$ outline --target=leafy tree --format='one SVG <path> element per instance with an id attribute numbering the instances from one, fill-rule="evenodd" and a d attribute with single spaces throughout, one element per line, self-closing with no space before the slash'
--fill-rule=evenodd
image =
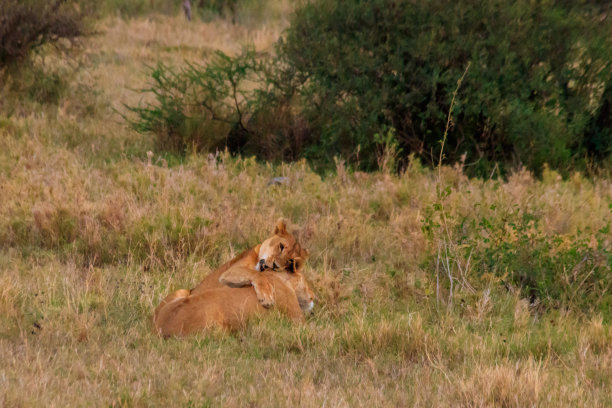
<path id="1" fill-rule="evenodd" d="M 298 11 L 280 47 L 282 57 L 296 72 L 302 82 L 305 114 L 320 137 L 320 144 L 311 147 L 308 153 L 312 159 L 329 161 L 335 153 L 356 160 L 355 152 L 360 150 L 359 163 L 368 169 L 376 166 L 374 135 L 392 128 L 404 154 L 415 152 L 428 161 L 439 156 L 440 142 L 456 81 L 470 63 L 470 70 L 460 90 L 454 112 L 454 126 L 450 129 L 445 156 L 452 162 L 463 159 L 476 174 L 487 174 L 496 162 L 522 164 L 537 171 L 546 162 L 555 168 L 577 162 L 594 149 L 608 155 L 610 142 L 588 134 L 589 126 L 597 136 L 603 134 L 596 115 L 605 111 L 604 85 L 610 82 L 610 27 L 602 14 L 586 2 L 562 4 L 550 1 L 461 0 L 406 1 L 396 0 L 315 0 Z"/>

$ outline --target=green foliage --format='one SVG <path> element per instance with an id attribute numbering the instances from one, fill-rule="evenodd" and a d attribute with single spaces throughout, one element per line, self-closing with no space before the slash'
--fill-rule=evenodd
<path id="1" fill-rule="evenodd" d="M 587 150 L 591 154 L 597 159 L 602 160 L 606 158 L 612 157 L 612 84 L 608 84 L 603 94 L 601 104 L 590 119 L 586 129 L 586 137 L 585 141 Z"/>
<path id="2" fill-rule="evenodd" d="M 449 132 L 445 154 L 449 162 L 460 161 L 463 156 L 475 174 L 489 174 L 494 162 L 525 165 L 538 172 L 545 162 L 556 168 L 577 162 L 586 155 L 609 154 L 610 142 L 601 137 L 602 126 L 589 133 L 588 126 L 599 114 L 608 120 L 609 113 L 603 106 L 603 85 L 610 82 L 609 25 L 585 3 L 564 4 L 545 1 L 454 1 L 440 0 L 423 2 L 350 0 L 346 1 L 313 1 L 297 12 L 280 47 L 282 56 L 302 81 L 305 114 L 321 141 L 308 152 L 311 158 L 329 162 L 338 153 L 356 162 L 354 152 L 360 148 L 360 167 L 374 168 L 376 163 L 374 135 L 392 127 L 405 154 L 415 152 L 426 160 L 438 158 L 441 138 L 453 90 L 467 65 L 472 64 L 454 108 L 455 121 Z"/>
<path id="3" fill-rule="evenodd" d="M 232 152 L 251 154 L 269 160 L 296 160 L 310 143 L 308 125 L 304 123 L 293 105 L 296 85 L 278 65 L 279 61 L 258 54 L 251 48 L 247 48 L 238 56 L 232 58 L 219 51 L 207 65 L 188 64 L 183 68 L 173 68 L 160 63 L 151 71 L 152 85 L 140 92 L 154 94 L 155 103 L 127 108 L 137 116 L 127 119 L 138 132 L 155 134 L 158 149 L 184 154 L 190 151 L 213 151 L 227 148 Z"/>
<path id="4" fill-rule="evenodd" d="M 546 308 L 559 308 L 597 312 L 608 318 L 612 301 L 610 293 L 612 278 L 612 250 L 610 238 L 610 224 L 597 231 L 579 231 L 573 236 L 545 233 L 537 216 L 517 207 L 491 217 L 484 215 L 477 217 L 469 215 L 458 217 L 452 215 L 445 205 L 452 193 L 452 188 L 438 189 L 436 202 L 425 208 L 422 226 L 426 239 L 439 248 L 437 255 L 431 254 L 429 263 L 431 269 L 435 269 L 437 282 L 441 279 L 446 289 L 450 289 L 449 305 L 453 302 L 452 295 L 453 285 L 469 292 L 473 286 L 467 282 L 488 282 L 493 276 L 508 290 L 518 289 L 523 297 L 529 299 L 532 305 L 541 305 Z M 474 205 L 474 212 L 487 213 L 478 208 L 479 203 Z M 495 203 L 489 210 L 497 210 Z"/>
<path id="5" fill-rule="evenodd" d="M 587 3 L 505 2 L 500 0 L 451 2 L 446 0 L 413 3 L 384 0 L 369 1 L 353 0 L 346 2 L 313 1 L 298 10 L 274 57 L 260 58 L 250 49 L 233 59 L 220 53 L 209 64 L 177 70 L 160 64 L 152 73 L 153 86 L 143 91 L 155 93 L 157 105 L 131 109 L 139 115 L 137 130 L 158 134 L 160 148 L 178 151 L 193 147 L 207 151 L 226 146 L 232 151 L 253 153 L 267 160 L 308 158 L 315 164 L 331 166 L 338 155 L 353 166 L 364 169 L 404 167 L 413 153 L 434 164 L 441 155 L 447 162 L 461 161 L 472 174 L 489 176 L 497 163 L 513 166 L 522 165 L 538 173 L 546 162 L 553 168 L 580 167 L 594 160 L 606 160 L 612 151 L 610 133 L 610 45 L 607 22 L 593 23 L 601 14 Z M 440 144 L 455 86 L 469 64 L 470 68 L 455 101 L 443 156 Z M 393 135 L 392 145 L 379 135 Z"/>
<path id="6" fill-rule="evenodd" d="M 261 64 L 253 50 L 246 50 L 241 56 L 233 59 L 218 50 L 211 62 L 205 66 L 191 65 L 178 69 L 173 68 L 160 63 L 150 72 L 153 83 L 150 88 L 144 89 L 140 92 L 153 94 L 156 100 L 156 104 L 149 104 L 144 107 L 128 107 L 131 112 L 137 113 L 137 118 L 131 121 L 132 127 L 141 132 L 151 132 L 157 136 L 158 149 L 182 153 L 189 151 L 208 151 L 242 145 L 242 140 L 247 132 L 245 125 L 245 116 L 253 99 L 254 91 L 249 90 L 248 83 L 254 80 L 260 69 Z"/>
<path id="7" fill-rule="evenodd" d="M 502 278 L 505 282 L 520 287 L 523 294 L 533 302 L 537 300 L 543 302 L 546 307 L 574 307 L 587 311 L 596 311 L 605 315 L 609 313 L 612 298 L 609 293 L 612 280 L 612 251 L 609 240 L 610 226 L 590 234 L 579 233 L 575 238 L 570 240 L 543 232 L 537 217 L 531 214 L 517 209 L 503 216 L 504 223 L 496 223 L 484 217 L 477 222 L 472 219 L 470 228 L 476 231 L 475 236 L 468 239 L 485 243 L 474 252 L 475 261 L 479 263 L 481 273 L 492 273 Z"/>

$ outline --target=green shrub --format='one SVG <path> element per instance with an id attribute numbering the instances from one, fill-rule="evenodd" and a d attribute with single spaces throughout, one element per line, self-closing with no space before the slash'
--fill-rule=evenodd
<path id="1" fill-rule="evenodd" d="M 436 189 L 436 199 L 431 205 L 424 208 L 421 229 L 432 250 L 423 267 L 433 271 L 437 298 L 452 305 L 456 293 L 474 293 L 473 286 L 490 286 L 492 281 L 500 282 L 509 292 L 516 290 L 534 306 L 538 305 L 548 309 L 569 309 L 600 313 L 607 319 L 611 318 L 612 292 L 612 242 L 610 232 L 610 222 L 598 230 L 578 230 L 571 234 L 546 233 L 537 215 L 516 205 L 506 209 L 498 208 L 498 204 L 491 204 L 489 211 L 479 208 L 482 204 L 476 200 L 472 213 L 464 215 L 453 214 L 449 209 L 453 191 L 451 187 L 442 188 L 438 185 Z M 440 295 L 441 286 L 448 294 Z"/>
<path id="2" fill-rule="evenodd" d="M 219 51 L 207 66 L 188 65 L 184 68 L 176 69 L 160 63 L 151 72 L 153 83 L 150 88 L 141 91 L 154 94 L 156 104 L 149 104 L 144 107 L 128 107 L 129 110 L 137 114 L 137 118 L 131 121 L 132 127 L 141 132 L 150 132 L 156 134 L 158 149 L 182 153 L 190 150 L 201 151 L 208 151 L 238 144 L 245 131 L 245 116 L 254 92 L 248 89 L 248 83 L 258 71 L 259 63 L 252 50 L 248 50 L 238 58 L 231 58 Z"/>
<path id="3" fill-rule="evenodd" d="M 603 85 L 610 82 L 610 63 L 609 24 L 585 2 L 507 1 L 441 0 L 414 2 L 390 0 L 363 0 L 331 1 L 315 0 L 297 12 L 280 47 L 282 57 L 304 84 L 302 91 L 305 114 L 321 142 L 307 152 L 312 159 L 329 162 L 339 153 L 366 168 L 376 168 L 376 139 L 372 136 L 394 130 L 404 154 L 416 153 L 426 160 L 437 159 L 453 90 L 468 64 L 470 69 L 459 93 L 445 153 L 449 162 L 465 160 L 472 172 L 489 175 L 494 162 L 525 165 L 538 172 L 545 161 L 556 169 L 578 161 L 586 155 L 609 154 L 611 142 L 600 135 L 603 127 L 596 124 L 609 119 L 609 111 L 603 108 Z M 606 118 L 596 119 L 598 112 Z"/>
<path id="4" fill-rule="evenodd" d="M 155 134 L 158 149 L 181 154 L 191 151 L 213 151 L 227 148 L 231 151 L 255 155 L 268 160 L 295 160 L 302 155 L 304 147 L 308 145 L 308 128 L 292 105 L 295 86 L 290 78 L 286 79 L 283 70 L 278 69 L 277 62 L 266 56 L 259 55 L 252 49 L 248 48 L 239 56 L 232 58 L 221 52 L 217 52 L 214 58 L 205 66 L 189 64 L 183 68 L 175 68 L 160 64 L 151 71 L 152 85 L 140 92 L 154 94 L 155 102 L 143 106 L 127 107 L 136 116 L 126 118 L 138 132 Z"/>
<path id="5" fill-rule="evenodd" d="M 533 302 L 537 300 L 548 307 L 570 307 L 588 311 L 595 311 L 608 316 L 612 299 L 609 293 L 612 280 L 612 251 L 609 240 L 610 226 L 590 234 L 581 232 L 574 240 L 559 236 L 549 236 L 542 231 L 536 216 L 517 210 L 503 217 L 508 221 L 502 224 L 493 224 L 483 217 L 477 224 L 474 220 L 471 227 L 477 230 L 476 236 L 469 239 L 485 243 L 475 251 L 474 256 L 480 273 L 492 273 L 500 277 L 508 283 L 520 288 L 524 296 Z M 587 237 L 591 237 L 596 244 L 591 243 Z"/>
<path id="6" fill-rule="evenodd" d="M 523 297 L 529 299 L 532 305 L 539 305 L 547 309 L 570 308 L 576 310 L 601 313 L 606 319 L 610 317 L 612 274 L 612 250 L 610 239 L 610 224 L 598 231 L 579 231 L 573 236 L 546 234 L 535 215 L 516 209 L 494 219 L 485 217 L 478 219 L 466 216 L 453 228 L 444 227 L 443 217 L 450 221 L 452 217 L 440 206 L 436 204 L 426 210 L 422 228 L 428 240 L 440 249 L 440 253 L 431 255 L 428 268 L 441 273 L 434 279 L 442 279 L 442 283 L 449 291 L 451 275 L 455 287 L 466 288 L 465 277 L 475 283 L 489 284 L 491 277 L 495 277 L 509 290 L 518 289 Z"/>
<path id="7" fill-rule="evenodd" d="M 384 167 L 385 171 L 402 168 L 412 153 L 434 164 L 440 156 L 451 162 L 462 162 L 469 173 L 489 176 L 498 162 L 502 169 L 522 165 L 538 173 L 545 163 L 556 169 L 609 159 L 612 152 L 610 94 L 612 79 L 609 60 L 611 52 L 607 23 L 594 24 L 593 19 L 601 19 L 601 13 L 584 1 L 572 6 L 561 3 L 489 0 L 410 2 L 384 0 L 315 1 L 299 9 L 273 57 L 260 57 L 250 49 L 233 59 L 221 53 L 206 65 L 176 69 L 161 65 L 152 71 L 153 85 L 144 91 L 155 94 L 156 104 L 131 109 L 139 116 L 132 122 L 137 130 L 157 134 L 158 148 L 172 151 L 228 149 L 268 160 L 290 160 L 306 156 L 317 166 L 332 167 L 336 156 L 341 156 L 354 167 L 370 170 Z M 467 66 L 469 70 L 456 97 L 444 155 L 440 155 L 440 141 L 446 125 L 453 93 Z"/>
<path id="8" fill-rule="evenodd" d="M 28 57 L 31 51 L 45 44 L 52 44 L 58 47 L 62 44 L 61 40 L 73 41 L 84 34 L 83 18 L 75 6 L 76 3 L 65 0 L 53 0 L 41 2 L 32 0 L 0 0 L 0 67 Z"/>

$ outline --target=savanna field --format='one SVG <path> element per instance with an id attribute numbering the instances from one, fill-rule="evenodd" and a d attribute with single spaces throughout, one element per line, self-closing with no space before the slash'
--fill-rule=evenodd
<path id="1" fill-rule="evenodd" d="M 538 177 L 518 166 L 504 177 L 468 178 L 461 164 L 430 168 L 413 156 L 398 173 L 383 164 L 378 172 L 358 172 L 339 158 L 330 171 L 315 171 L 306 160 L 269 163 L 223 151 L 175 156 L 159 152 L 151 135 L 137 133 L 124 120 L 130 107 L 150 101 L 136 90 L 150 86 L 150 68 L 161 62 L 175 66 L 209 59 L 216 49 L 233 56 L 250 43 L 259 52 L 270 52 L 284 29 L 292 6 L 278 1 L 266 19 L 195 18 L 188 24 L 183 15 L 153 14 L 131 18 L 109 15 L 96 22 L 94 34 L 82 40 L 79 48 L 66 53 L 43 47 L 20 73 L 8 73 L 1 85 L 0 114 L 0 407 L 56 406 L 174 406 L 178 407 L 239 406 L 355 407 L 359 406 L 612 407 L 612 182 L 605 170 L 589 176 L 577 171 L 564 176 L 546 167 Z M 274 310 L 237 333 L 208 332 L 181 339 L 161 339 L 153 333 L 151 316 L 158 303 L 172 290 L 195 287 L 207 273 L 270 236 L 277 218 L 285 216 L 300 243 L 311 252 L 305 273 L 317 297 L 314 310 L 303 326 L 293 325 Z M 381 152 L 380 163 L 394 162 L 393 152 Z"/>

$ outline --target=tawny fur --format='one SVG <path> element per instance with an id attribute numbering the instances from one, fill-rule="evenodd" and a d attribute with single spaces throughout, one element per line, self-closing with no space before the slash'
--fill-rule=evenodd
<path id="1" fill-rule="evenodd" d="M 279 218 L 275 227 L 273 235 L 261 244 L 243 252 L 204 278 L 202 282 L 192 290 L 181 289 L 167 296 L 155 310 L 153 318 L 156 331 L 163 336 L 182 335 L 211 326 L 215 326 L 233 330 L 245 323 L 249 317 L 259 314 L 276 303 L 279 309 L 290 318 L 297 321 L 303 320 L 303 314 L 299 306 L 309 310 L 312 306 L 313 295 L 301 272 L 309 253 L 302 248 L 293 235 L 287 232 L 285 221 Z M 266 268 L 264 272 L 257 271 L 255 267 Z M 253 299 L 258 303 L 253 305 Z"/>
<path id="2" fill-rule="evenodd" d="M 191 294 L 186 290 L 180 290 L 168 296 L 156 309 L 154 322 L 156 331 L 161 337 L 182 336 L 214 327 L 231 331 L 241 328 L 252 318 L 266 313 L 267 309 L 262 306 L 252 288 L 248 287 L 238 288 L 221 287 L 212 289 L 204 290 L 195 295 Z M 259 274 L 269 282 L 275 295 L 277 308 L 292 321 L 300 323 L 304 321 L 304 315 L 302 308 L 310 311 L 314 296 L 301 272 L 274 272 L 266 271 Z"/>
<path id="3" fill-rule="evenodd" d="M 277 221 L 273 235 L 261 244 L 243 252 L 236 257 L 205 277 L 201 283 L 191 290 L 191 295 L 196 295 L 206 290 L 228 286 L 236 288 L 247 286 L 252 286 L 260 302 L 266 307 L 271 307 L 274 303 L 274 294 L 270 285 L 267 280 L 262 278 L 256 268 L 258 264 L 262 259 L 266 268 L 282 270 L 292 268 L 291 262 L 297 257 L 304 259 L 308 258 L 308 252 L 300 246 L 293 235 L 287 231 L 285 222 L 282 218 Z M 264 259 L 259 255 L 265 255 Z"/>

